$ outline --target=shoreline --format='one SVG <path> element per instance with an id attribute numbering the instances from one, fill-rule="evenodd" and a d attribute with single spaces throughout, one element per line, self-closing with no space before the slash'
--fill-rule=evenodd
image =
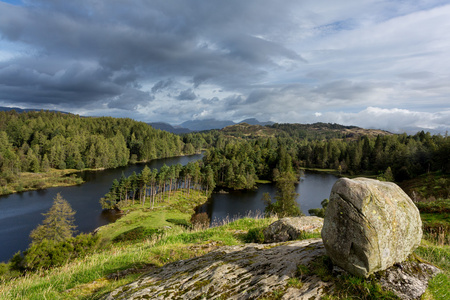
<path id="1" fill-rule="evenodd" d="M 85 172 L 94 172 L 114 169 L 116 168 L 86 168 L 82 170 L 70 169 L 63 169 L 63 170 L 51 168 L 48 172 L 30 173 L 32 172 L 22 172 L 16 175 L 17 179 L 0 187 L 0 197 L 23 192 L 41 190 L 57 187 L 66 187 L 79 185 L 86 182 L 80 177 L 75 175 Z M 143 161 L 138 161 L 134 163 L 128 163 L 127 165 L 119 167 L 125 167 L 138 164 L 145 164 L 157 159 L 175 158 L 202 154 L 203 151 L 187 155 L 180 155 L 154 159 Z"/>

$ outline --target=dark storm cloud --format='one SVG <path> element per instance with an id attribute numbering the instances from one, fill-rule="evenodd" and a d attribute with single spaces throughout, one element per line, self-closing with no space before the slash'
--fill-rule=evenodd
<path id="1" fill-rule="evenodd" d="M 286 24 L 284 7 L 270 1 L 205 1 L 200 5 L 195 1 L 134 1 L 128 4 L 118 0 L 102 1 L 82 1 L 72 2 L 54 0 L 26 2 L 26 6 L 13 6 L 0 3 L 0 35 L 7 40 L 22 43 L 33 49 L 36 60 L 45 60 L 50 64 L 60 60 L 90 62 L 97 66 L 97 72 L 81 64 L 76 71 L 62 64 L 53 74 L 47 74 L 40 68 L 18 63 L 15 67 L 21 75 L 8 81 L 0 88 L 4 100 L 21 99 L 21 89 L 26 86 L 22 101 L 71 102 L 73 97 L 57 99 L 62 95 L 83 92 L 85 97 L 79 104 L 102 98 L 108 99 L 113 94 L 119 94 L 129 86 L 140 87 L 140 82 L 151 79 L 159 82 L 152 87 L 153 93 L 170 85 L 170 81 L 158 79 L 162 77 L 191 77 L 194 89 L 206 81 L 228 88 L 250 84 L 265 74 L 262 66 L 275 64 L 274 59 L 282 57 L 293 60 L 303 60 L 300 55 L 278 44 L 256 36 L 263 34 L 276 34 L 269 24 L 278 21 L 280 25 Z M 37 99 L 38 91 L 45 90 L 49 93 L 55 92 L 55 97 Z M 192 99 L 193 93 L 185 97 L 186 91 L 182 91 L 178 98 Z M 5 89 L 16 91 L 11 97 L 4 94 Z M 57 77 L 63 72 L 67 80 Z M 76 76 L 86 74 L 84 81 Z"/>
<path id="2" fill-rule="evenodd" d="M 63 69 L 56 71 L 51 71 L 49 66 L 42 67 L 36 64 L 32 64 L 22 65 L 20 60 L 15 63 L 10 64 L 0 63 L 0 100 L 6 100 L 23 103 L 44 104 L 64 104 L 70 106 L 84 105 L 101 99 L 106 96 L 111 96 L 120 94 L 123 87 L 111 81 L 108 77 L 108 72 L 105 72 L 102 68 L 86 66 L 76 63 L 65 65 Z"/>
<path id="3" fill-rule="evenodd" d="M 188 90 L 181 91 L 179 95 L 176 98 L 179 100 L 194 100 L 198 97 L 197 96 L 193 91 L 192 89 L 186 89 Z"/>
<path id="4" fill-rule="evenodd" d="M 194 76 L 193 79 L 194 88 L 198 88 L 200 85 L 201 84 L 207 80 L 208 78 L 213 77 L 209 74 L 199 74 Z"/>
<path id="5" fill-rule="evenodd" d="M 449 19 L 450 5 L 444 1 L 436 0 L 413 2 L 406 5 L 401 1 L 375 0 L 366 1 L 230 0 L 136 0 L 132 1 L 114 0 L 25 0 L 12 5 L 0 1 L 0 105 L 48 108 L 84 112 L 93 115 L 125 115 L 147 121 L 182 121 L 194 118 L 235 118 L 264 115 L 274 121 L 295 122 L 309 114 L 315 118 L 326 115 L 325 110 L 347 111 L 364 110 L 368 104 L 383 108 L 376 113 L 389 115 L 395 107 L 420 110 L 425 107 L 439 111 L 448 110 L 449 80 L 448 54 L 450 47 Z"/>
<path id="6" fill-rule="evenodd" d="M 172 85 L 173 81 L 170 79 L 166 79 L 168 80 L 161 80 L 156 83 L 151 89 L 152 93 L 155 93 L 164 89 Z"/>

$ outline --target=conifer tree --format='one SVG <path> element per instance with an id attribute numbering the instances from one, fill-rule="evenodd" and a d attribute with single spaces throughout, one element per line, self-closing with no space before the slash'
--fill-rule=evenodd
<path id="1" fill-rule="evenodd" d="M 72 237 L 75 232 L 76 225 L 74 225 L 74 216 L 76 212 L 72 209 L 69 203 L 58 193 L 54 199 L 53 205 L 48 212 L 43 214 L 46 217 L 41 224 L 30 233 L 30 237 L 32 240 L 32 244 L 36 244 L 41 242 L 45 239 L 51 241 L 60 242 Z"/>
<path id="2" fill-rule="evenodd" d="M 276 202 L 272 203 L 269 195 L 264 195 L 263 200 L 266 204 L 265 210 L 266 214 L 276 214 L 280 217 L 297 216 L 303 215 L 302 211 L 296 201 L 298 195 L 295 191 L 295 174 L 287 172 L 283 172 L 276 176 L 276 181 L 277 190 L 275 198 Z"/>

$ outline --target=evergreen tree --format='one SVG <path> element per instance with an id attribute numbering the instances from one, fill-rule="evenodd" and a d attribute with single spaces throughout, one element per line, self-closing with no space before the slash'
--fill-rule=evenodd
<path id="1" fill-rule="evenodd" d="M 298 195 L 295 191 L 295 186 L 294 184 L 296 180 L 294 173 L 284 172 L 279 174 L 276 179 L 277 192 L 275 198 L 276 202 L 272 204 L 267 195 L 264 195 L 263 201 L 266 202 L 266 207 L 265 211 L 269 214 L 276 214 L 280 217 L 295 216 L 299 216 L 303 215 L 296 201 Z"/>
<path id="2" fill-rule="evenodd" d="M 59 242 L 69 239 L 74 235 L 76 226 L 74 224 L 74 216 L 76 212 L 72 209 L 69 203 L 58 193 L 54 199 L 53 205 L 48 212 L 43 214 L 46 217 L 42 223 L 30 233 L 30 237 L 32 240 L 32 244 L 36 244 L 41 242 L 45 239 L 50 241 Z"/>

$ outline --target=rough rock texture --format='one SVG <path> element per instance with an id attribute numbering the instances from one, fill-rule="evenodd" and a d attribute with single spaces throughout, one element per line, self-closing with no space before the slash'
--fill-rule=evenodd
<path id="1" fill-rule="evenodd" d="M 429 279 L 442 271 L 434 266 L 428 264 L 408 261 L 408 262 L 399 263 L 390 268 L 385 271 L 380 279 L 380 282 L 383 288 L 394 292 L 399 297 L 406 300 L 411 299 L 419 299 L 425 291 L 427 287 Z"/>
<path id="2" fill-rule="evenodd" d="M 204 297 L 208 299 L 252 299 L 263 296 L 269 296 L 276 291 L 284 291 L 283 299 L 320 299 L 329 283 L 321 282 L 318 277 L 313 276 L 305 280 L 301 289 L 288 287 L 288 280 L 295 276 L 298 264 L 308 264 L 313 258 L 325 254 L 324 246 L 320 238 L 279 244 L 248 244 L 244 246 L 237 246 L 223 247 L 203 256 L 170 264 L 152 271 L 135 282 L 117 289 L 104 299 L 191 299 Z"/>
<path id="3" fill-rule="evenodd" d="M 317 275 L 303 274 L 300 279 L 302 284 L 297 286 L 288 283 L 291 278 L 297 276 L 297 265 L 307 265 L 320 256 L 325 255 L 325 250 L 321 239 L 305 240 L 274 244 L 249 244 L 242 246 L 234 246 L 222 247 L 203 256 L 187 260 L 175 262 L 159 268 L 147 266 L 149 272 L 136 281 L 121 287 L 108 294 L 102 299 L 255 299 L 259 298 L 280 299 L 320 299 L 336 291 L 333 281 L 323 282 Z M 436 268 L 426 264 L 415 262 L 403 262 L 375 275 L 384 288 L 391 290 L 403 299 L 417 299 L 424 291 L 430 278 L 440 271 Z M 346 272 L 336 266 L 331 273 L 336 273 L 341 275 Z M 135 269 L 130 271 L 135 274 Z"/>
<path id="4" fill-rule="evenodd" d="M 296 239 L 306 232 L 310 233 L 314 232 L 318 232 L 322 229 L 323 223 L 323 218 L 312 216 L 302 217 L 291 217 L 283 218 L 274 222 L 266 228 L 263 232 L 264 236 L 264 240 L 266 243 L 283 242 Z"/>
<path id="5" fill-rule="evenodd" d="M 397 185 L 393 183 L 364 178 L 349 179 L 341 178 L 335 184 L 332 189 L 328 206 L 325 215 L 322 236 L 327 253 L 335 264 L 355 275 L 362 276 L 367 276 L 379 270 L 384 270 L 398 262 L 404 261 L 407 257 L 420 243 L 422 235 L 422 224 L 418 210 L 412 201 Z"/>

